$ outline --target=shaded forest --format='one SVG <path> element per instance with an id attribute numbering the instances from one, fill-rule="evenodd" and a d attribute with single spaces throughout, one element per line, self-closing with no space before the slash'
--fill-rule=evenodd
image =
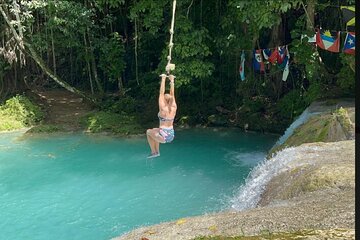
<path id="1" fill-rule="evenodd" d="M 288 0 L 281 1 L 201 0 L 177 0 L 175 20 L 174 42 L 172 61 L 176 66 L 174 71 L 177 101 L 179 106 L 176 123 L 180 125 L 234 126 L 241 127 L 248 124 L 250 130 L 274 132 L 280 133 L 314 100 L 350 97 L 355 96 L 355 56 L 342 52 L 342 44 L 338 53 L 321 49 L 301 35 L 313 36 L 318 28 L 331 31 L 341 31 L 340 44 L 344 43 L 346 32 L 354 30 L 344 20 L 340 6 L 354 5 L 356 0 L 312 0 L 308 1 Z M 159 75 L 164 72 L 167 60 L 173 2 L 168 0 L 13 0 L 2 0 L 0 4 L 0 54 L 0 99 L 1 103 L 15 94 L 44 89 L 64 88 L 85 98 L 103 112 L 134 116 L 145 127 L 156 122 Z M 289 52 L 289 74 L 285 82 L 282 78 L 285 66 L 266 62 L 264 71 L 258 71 L 253 65 L 255 49 L 273 49 L 286 45 Z M 244 69 L 245 79 L 241 79 L 239 71 L 242 51 L 245 55 Z"/>

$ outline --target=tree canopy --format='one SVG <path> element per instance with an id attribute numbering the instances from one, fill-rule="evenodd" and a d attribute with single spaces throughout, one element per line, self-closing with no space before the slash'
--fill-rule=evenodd
<path id="1" fill-rule="evenodd" d="M 299 114 L 308 104 L 317 99 L 355 96 L 355 56 L 340 52 L 334 53 L 321 49 L 303 39 L 302 35 L 312 36 L 319 27 L 344 33 L 349 30 L 342 18 L 340 6 L 356 4 L 354 0 L 311 0 L 307 1 L 293 0 L 268 0 L 264 1 L 220 0 L 209 1 L 197 0 L 177 1 L 172 62 L 177 65 L 174 73 L 177 77 L 176 85 L 181 116 L 193 116 L 192 122 L 203 123 L 210 115 L 219 113 L 219 106 L 246 117 L 242 121 L 255 121 L 259 118 L 272 119 L 269 124 L 273 127 L 280 122 L 286 124 Z M 157 97 L 159 80 L 158 75 L 165 71 L 173 0 L 5 0 L 0 3 L 1 16 L 0 21 L 1 36 L 0 51 L 0 97 L 3 101 L 9 96 L 29 89 L 63 87 L 94 101 L 101 103 L 115 94 L 125 99 L 132 98 L 146 110 Z M 252 68 L 253 49 L 271 48 L 287 45 L 291 56 L 289 77 L 286 82 L 282 81 L 282 73 L 275 65 L 262 74 Z M 245 68 L 246 80 L 242 82 L 239 75 L 240 55 L 243 49 L 246 54 Z"/>

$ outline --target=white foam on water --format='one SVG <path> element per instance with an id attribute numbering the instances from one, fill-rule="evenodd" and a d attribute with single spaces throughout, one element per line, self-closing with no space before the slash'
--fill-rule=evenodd
<path id="1" fill-rule="evenodd" d="M 259 162 L 263 160 L 263 159 L 266 154 L 266 152 L 257 151 L 247 152 L 244 150 L 240 149 L 239 151 L 229 151 L 225 154 L 224 158 L 226 162 L 227 162 L 232 166 L 236 167 L 247 166 L 256 166 Z"/>
<path id="2" fill-rule="evenodd" d="M 303 151 L 316 150 L 315 147 L 303 146 L 294 148 L 294 147 L 287 148 L 277 153 L 277 155 L 269 160 L 265 159 L 252 169 L 245 181 L 245 183 L 238 188 L 235 192 L 234 196 L 230 200 L 230 205 L 229 207 L 237 211 L 240 211 L 248 209 L 255 208 L 260 200 L 262 194 L 265 190 L 267 185 L 273 177 L 274 177 L 285 171 L 290 170 L 290 163 L 295 162 Z M 291 165 L 295 166 L 304 164 L 306 163 L 296 163 Z"/>

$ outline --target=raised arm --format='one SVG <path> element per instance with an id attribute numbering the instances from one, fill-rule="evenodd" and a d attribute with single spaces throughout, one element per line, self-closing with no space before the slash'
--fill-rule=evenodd
<path id="1" fill-rule="evenodd" d="M 174 81 L 175 77 L 173 75 L 169 75 L 170 85 L 170 95 L 174 97 L 175 97 L 174 85 Z"/>
<path id="2" fill-rule="evenodd" d="M 160 75 L 161 79 L 160 87 L 159 96 L 159 105 L 160 109 L 164 104 L 165 106 L 165 86 L 166 76 L 167 75 L 164 74 Z"/>

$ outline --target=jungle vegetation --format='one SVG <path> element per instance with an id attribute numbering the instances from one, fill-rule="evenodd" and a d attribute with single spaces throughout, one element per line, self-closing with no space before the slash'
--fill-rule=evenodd
<path id="1" fill-rule="evenodd" d="M 313 35 L 315 28 L 343 31 L 348 30 L 342 18 L 339 5 L 354 5 L 356 0 L 268 0 L 264 1 L 222 0 L 177 0 L 172 61 L 176 66 L 176 94 L 179 107 L 176 122 L 183 125 L 218 125 L 243 127 L 247 122 L 252 130 L 281 133 L 313 100 L 355 96 L 355 56 L 343 53 L 333 53 L 321 49 L 301 38 L 302 34 Z M 7 99 L 30 90 L 64 88 L 77 94 L 94 103 L 101 113 L 126 115 L 125 119 L 136 119 L 145 126 L 156 121 L 159 75 L 165 71 L 173 1 L 169 0 L 0 0 L 0 103 L 4 104 Z M 286 82 L 282 81 L 282 72 L 275 65 L 265 74 L 254 71 L 252 64 L 252 50 L 287 45 L 291 55 L 290 73 Z M 246 50 L 245 72 L 246 80 L 242 82 L 239 75 L 240 54 L 242 50 Z"/>

